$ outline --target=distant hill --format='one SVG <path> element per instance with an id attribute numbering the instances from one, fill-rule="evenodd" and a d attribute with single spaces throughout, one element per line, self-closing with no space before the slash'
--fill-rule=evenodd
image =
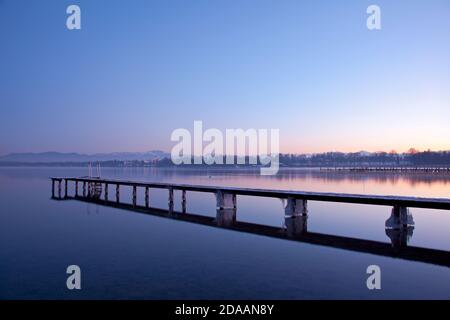
<path id="1" fill-rule="evenodd" d="M 34 153 L 14 153 L 3 156 L 0 157 L 0 162 L 34 163 L 50 163 L 73 162 L 79 162 L 112 161 L 148 161 L 161 159 L 170 157 L 170 154 L 162 151 L 156 150 L 157 151 L 139 152 L 126 152 L 106 153 L 102 153 L 87 155 L 89 154 L 69 153 L 52 152 Z"/>

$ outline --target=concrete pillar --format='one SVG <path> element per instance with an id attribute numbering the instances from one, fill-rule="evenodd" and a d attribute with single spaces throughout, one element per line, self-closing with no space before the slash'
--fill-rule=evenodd
<path id="1" fill-rule="evenodd" d="M 301 199 L 289 198 L 288 197 L 287 202 L 285 209 L 285 216 L 289 217 L 296 216 L 307 216 L 308 212 L 307 207 L 307 200 Z"/>
<path id="2" fill-rule="evenodd" d="M 236 194 L 230 193 L 220 190 L 216 192 L 216 207 L 221 210 L 224 209 L 236 209 L 237 207 Z"/>
<path id="3" fill-rule="evenodd" d="M 54 192 L 55 188 L 55 180 L 52 179 L 52 198 L 55 198 L 55 190 Z"/>
<path id="4" fill-rule="evenodd" d="M 306 215 L 294 215 L 290 216 L 285 216 L 285 225 L 288 238 L 289 237 L 293 237 L 307 233 L 307 222 L 308 216 Z"/>
<path id="5" fill-rule="evenodd" d="M 412 215 L 407 207 L 398 206 L 394 206 L 391 211 L 391 215 L 389 219 L 386 220 L 385 224 L 386 228 L 393 229 L 407 228 L 408 226 L 412 226 L 414 225 L 414 221 Z"/>
<path id="6" fill-rule="evenodd" d="M 182 209 L 182 213 L 186 213 L 186 190 L 182 190 L 182 199 L 181 203 Z"/>
<path id="7" fill-rule="evenodd" d="M 236 221 L 236 212 L 237 210 L 233 208 L 229 208 L 231 209 L 217 209 L 216 216 L 216 221 L 218 226 L 223 227 L 230 227 L 234 225 Z"/>
<path id="8" fill-rule="evenodd" d="M 149 187 L 147 187 L 149 186 L 145 187 L 145 207 L 148 208 L 149 206 Z"/>
<path id="9" fill-rule="evenodd" d="M 414 225 L 415 224 L 412 215 L 407 207 L 398 206 L 394 206 L 391 211 L 391 216 L 386 220 L 385 225 L 385 231 L 386 235 L 390 238 L 392 246 L 395 248 L 400 248 L 405 247 L 412 236 L 413 235 Z"/>
<path id="10" fill-rule="evenodd" d="M 168 204 L 169 208 L 169 212 L 172 213 L 174 208 L 174 192 L 172 187 L 170 187 L 169 190 Z"/>
<path id="11" fill-rule="evenodd" d="M 116 184 L 116 202 L 119 203 L 120 201 L 120 185 L 118 184 Z"/>
<path id="12" fill-rule="evenodd" d="M 68 196 L 68 181 L 69 180 L 65 179 L 65 198 L 69 197 Z"/>
<path id="13" fill-rule="evenodd" d="M 92 190 L 91 186 L 91 182 L 88 182 L 88 197 L 91 197 L 91 192 L 92 194 L 91 190 L 92 192 L 91 188 Z"/>
<path id="14" fill-rule="evenodd" d="M 307 204 L 307 200 L 303 199 L 289 198 L 286 200 L 286 204 L 284 208 L 285 212 L 285 222 L 286 232 L 288 237 L 294 237 L 303 234 L 307 232 L 307 223 L 308 215 Z M 284 204 L 284 198 L 283 201 Z"/>
<path id="15" fill-rule="evenodd" d="M 137 187 L 135 186 L 133 186 L 133 192 L 132 196 L 133 206 L 136 206 L 137 200 Z"/>
<path id="16" fill-rule="evenodd" d="M 78 197 L 78 181 L 75 181 L 75 196 Z"/>
<path id="17" fill-rule="evenodd" d="M 105 183 L 105 191 L 104 195 L 105 201 L 108 201 L 108 185 L 109 187 L 108 183 Z"/>

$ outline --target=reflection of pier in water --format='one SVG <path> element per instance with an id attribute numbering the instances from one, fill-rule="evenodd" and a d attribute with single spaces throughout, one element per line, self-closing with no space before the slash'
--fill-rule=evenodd
<path id="1" fill-rule="evenodd" d="M 352 195 L 346 194 L 316 193 L 291 191 L 199 186 L 125 181 L 94 178 L 52 178 L 52 198 L 59 200 L 77 200 L 169 218 L 205 225 L 278 238 L 293 240 L 301 242 L 403 259 L 431 263 L 450 267 L 450 252 L 441 250 L 413 247 L 407 245 L 407 241 L 412 235 L 414 227 L 414 221 L 408 207 L 414 207 L 450 210 L 450 199 L 436 199 L 403 197 Z M 375 241 L 309 232 L 307 226 L 308 213 L 307 200 L 381 205 L 392 205 L 391 217 L 386 222 L 386 234 L 391 240 L 391 244 Z M 282 199 L 284 204 L 285 222 L 284 228 L 263 225 L 238 221 L 236 217 L 237 209 L 237 195 L 245 195 L 278 198 Z M 212 193 L 216 194 L 217 206 L 216 217 L 209 217 L 186 212 L 186 191 L 196 191 Z M 149 200 L 149 189 L 168 189 L 168 210 L 150 207 Z M 131 204 L 120 202 L 120 185 L 133 187 Z M 181 190 L 181 213 L 174 210 L 174 190 Z M 145 187 L 145 205 L 137 205 L 137 187 Z M 108 185 L 116 185 L 115 201 L 108 200 Z M 72 197 L 68 195 L 68 182 L 75 182 L 75 193 Z M 80 196 L 78 183 L 82 183 L 83 190 Z M 55 196 L 55 183 L 58 183 L 57 194 Z M 63 197 L 62 195 L 62 181 L 65 185 Z"/>

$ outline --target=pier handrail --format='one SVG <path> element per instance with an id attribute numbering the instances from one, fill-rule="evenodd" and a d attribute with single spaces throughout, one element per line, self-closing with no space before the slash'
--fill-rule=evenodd
<path id="1" fill-rule="evenodd" d="M 402 196 L 380 195 L 349 194 L 343 193 L 312 192 L 291 190 L 285 190 L 263 189 L 240 187 L 213 186 L 166 183 L 123 180 L 76 177 L 51 177 L 51 181 L 64 181 L 106 183 L 104 184 L 162 189 L 166 189 L 203 192 L 210 193 L 224 192 L 237 195 L 277 198 L 290 198 L 316 201 L 361 204 L 388 206 L 397 206 L 415 208 L 420 208 L 450 210 L 450 198 L 429 198 Z"/>

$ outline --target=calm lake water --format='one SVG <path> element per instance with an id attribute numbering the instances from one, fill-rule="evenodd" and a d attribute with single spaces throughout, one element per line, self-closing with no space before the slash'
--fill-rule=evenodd
<path id="1" fill-rule="evenodd" d="M 322 299 L 349 298 L 353 299 L 428 298 L 450 299 L 450 268 L 342 250 L 215 228 L 76 201 L 52 201 L 50 176 L 83 176 L 87 174 L 87 168 L 0 168 L 0 299 L 92 299 Z M 232 170 L 184 170 L 178 169 L 102 168 L 102 176 L 106 178 L 123 178 L 143 181 L 252 187 L 293 190 L 434 197 L 450 197 L 450 176 L 426 174 L 368 174 L 328 173 L 315 170 L 283 170 L 275 177 L 261 177 L 258 171 Z M 384 223 L 390 214 L 390 207 L 309 202 L 308 231 L 387 242 L 391 242 L 385 233 Z M 450 212 L 437 210 L 411 209 L 416 224 L 409 245 L 450 251 Z M 285 220 L 281 200 L 244 197 L 238 197 L 237 220 L 282 227 Z M 187 211 L 213 217 L 216 213 L 214 196 L 187 192 Z M 66 267 L 73 264 L 81 266 L 82 290 L 69 291 L 66 287 Z M 382 290 L 369 291 L 366 286 L 366 267 L 373 264 L 381 266 Z M 151 206 L 167 208 L 167 191 L 151 189 Z M 121 194 L 122 201 L 131 202 L 131 190 L 124 189 Z M 139 190 L 138 201 L 143 204 L 143 190 Z M 176 210 L 179 206 L 180 194 L 176 193 Z"/>

